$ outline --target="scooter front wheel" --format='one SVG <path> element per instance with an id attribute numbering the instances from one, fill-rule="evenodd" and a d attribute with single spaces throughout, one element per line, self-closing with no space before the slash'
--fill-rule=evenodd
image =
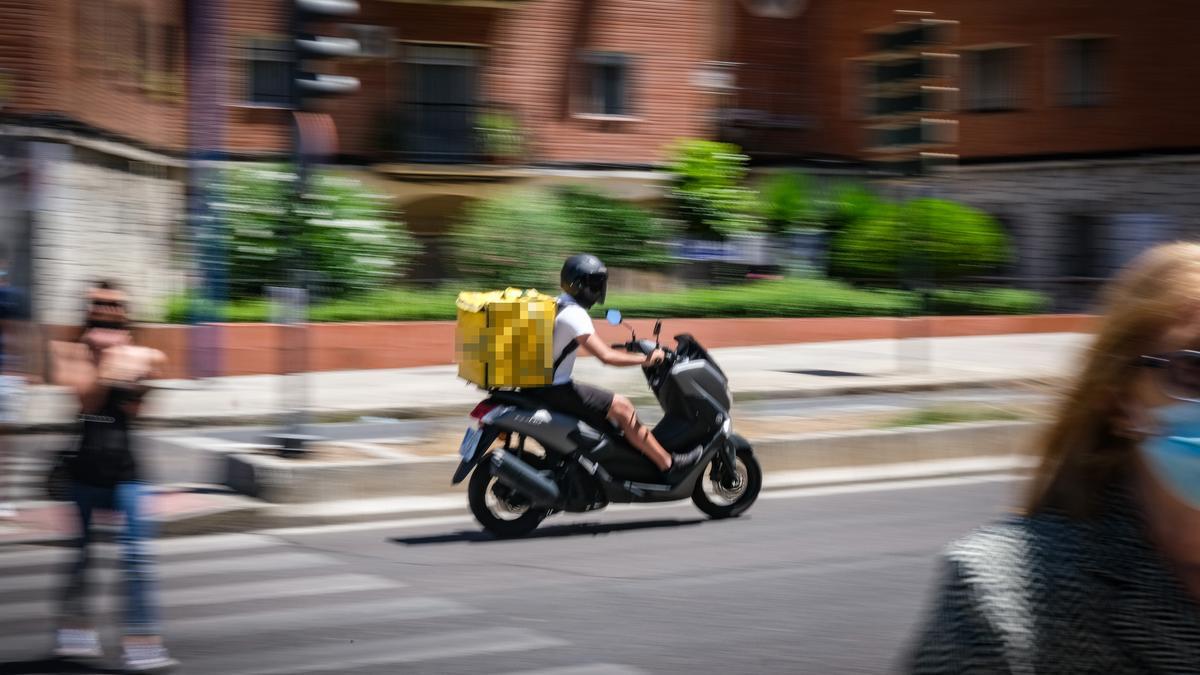
<path id="1" fill-rule="evenodd" d="M 535 529 L 550 513 L 548 509 L 532 507 L 522 496 L 498 481 L 488 470 L 490 454 L 479 463 L 474 471 L 468 484 L 468 500 L 472 513 L 483 528 L 498 538 L 512 538 L 524 536 Z"/>
<path id="2" fill-rule="evenodd" d="M 720 455 L 716 456 L 697 481 L 692 496 L 692 500 L 698 508 L 713 519 L 721 519 L 739 516 L 751 507 L 756 500 L 762 487 L 762 471 L 750 447 L 746 445 L 737 449 L 733 480 L 727 478 L 719 463 L 725 460 Z"/>

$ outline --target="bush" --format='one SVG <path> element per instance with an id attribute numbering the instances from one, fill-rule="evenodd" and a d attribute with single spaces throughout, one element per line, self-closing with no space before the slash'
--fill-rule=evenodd
<path id="1" fill-rule="evenodd" d="M 558 274 L 563 260 L 578 249 L 580 237 L 575 224 L 571 222 L 561 202 L 552 195 L 544 192 L 531 191 L 518 193 L 476 203 L 468 211 L 466 222 L 455 228 L 451 235 L 453 246 L 453 261 L 460 277 L 489 288 L 502 288 L 510 286 L 553 290 L 558 288 Z"/>
<path id="2" fill-rule="evenodd" d="M 214 207 L 226 221 L 230 295 L 237 298 L 260 297 L 268 286 L 289 284 L 289 246 L 296 246 L 309 272 L 318 273 L 323 291 L 333 296 L 364 293 L 397 279 L 419 247 L 394 217 L 384 197 L 366 192 L 358 181 L 329 174 L 316 174 L 310 187 L 311 198 L 295 208 L 288 207 L 295 202 L 293 191 L 295 175 L 280 167 L 260 166 L 229 170 L 221 177 L 220 200 Z"/>
<path id="3" fill-rule="evenodd" d="M 915 294 L 892 289 L 878 290 L 859 289 L 837 282 L 814 279 L 795 279 L 695 289 L 674 293 L 650 294 L 611 294 L 604 307 L 596 307 L 592 313 L 599 318 L 609 308 L 618 308 L 631 318 L 711 317 L 814 317 L 911 315 L 917 311 L 919 299 Z M 315 304 L 310 311 L 310 320 L 320 322 L 453 320 L 456 314 L 455 303 L 456 291 L 444 289 L 430 291 L 399 289 L 372 292 L 359 297 L 332 300 Z M 951 315 L 962 314 L 1024 314 L 1044 308 L 1044 298 L 1036 293 L 1006 289 L 939 291 L 934 294 L 934 313 Z M 256 299 L 235 301 L 223 308 L 219 314 L 225 320 L 237 322 L 268 321 L 271 315 L 268 301 Z M 180 311 L 187 303 L 176 299 L 170 303 L 168 321 L 181 322 L 188 317 Z"/>
<path id="4" fill-rule="evenodd" d="M 943 282 L 993 270 L 1009 258 L 1009 249 L 1005 234 L 995 220 L 982 211 L 949 201 L 933 199 L 918 199 L 899 206 L 881 201 L 856 220 L 848 224 L 835 238 L 833 244 L 833 259 L 837 275 L 878 284 L 892 280 L 917 279 Z"/>
<path id="5" fill-rule="evenodd" d="M 823 225 L 822 219 L 821 206 L 817 199 L 817 192 L 812 179 L 804 174 L 787 173 L 772 177 L 765 183 L 760 192 L 761 211 L 767 225 L 772 232 L 779 234 L 785 234 L 798 227 L 814 228 Z"/>
<path id="6" fill-rule="evenodd" d="M 595 254 L 610 267 L 650 269 L 660 269 L 673 263 L 674 259 L 667 253 L 666 244 L 675 229 L 670 223 L 658 218 L 646 210 L 581 187 L 568 187 L 557 192 L 565 215 L 578 240 L 578 249 Z"/>
<path id="7" fill-rule="evenodd" d="M 692 289 L 675 293 L 651 294 L 613 294 L 608 299 L 605 306 L 619 308 L 625 316 L 649 318 L 672 317 L 802 317 L 881 316 L 911 313 L 915 308 L 915 296 L 895 290 L 863 290 L 832 281 L 816 279 L 795 279 Z"/>
<path id="8" fill-rule="evenodd" d="M 758 207 L 755 193 L 742 185 L 748 170 L 748 159 L 736 145 L 706 140 L 687 140 L 679 143 L 674 149 L 670 167 L 674 181 L 670 196 L 676 211 L 691 233 L 706 238 L 722 237 L 762 229 L 762 223 L 757 213 Z"/>
<path id="9" fill-rule="evenodd" d="M 931 294 L 929 311 L 935 314 L 946 315 L 991 314 L 1034 314 L 1044 312 L 1049 306 L 1048 298 L 1042 294 L 1032 291 L 1017 289 L 996 288 L 996 289 L 963 290 L 947 289 L 936 290 Z"/>

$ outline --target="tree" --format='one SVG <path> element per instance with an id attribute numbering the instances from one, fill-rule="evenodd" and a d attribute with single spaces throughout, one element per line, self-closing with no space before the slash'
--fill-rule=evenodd
<path id="1" fill-rule="evenodd" d="M 685 140 L 674 147 L 670 169 L 674 177 L 670 197 L 677 213 L 692 234 L 706 238 L 718 238 L 763 229 L 755 193 L 742 184 L 747 172 L 748 159 L 736 145 L 706 140 Z"/>
<path id="2" fill-rule="evenodd" d="M 819 227 L 823 225 L 822 203 L 818 201 L 816 188 L 813 179 L 805 174 L 793 173 L 787 173 L 774 176 L 767 180 L 760 192 L 763 217 L 769 229 L 776 234 L 785 234 L 798 227 Z"/>
<path id="3" fill-rule="evenodd" d="M 455 266 L 460 276 L 486 285 L 490 288 L 518 287 L 554 291 L 558 286 L 558 273 L 563 260 L 576 250 L 579 239 L 575 226 L 567 216 L 561 202 L 552 195 L 541 191 L 524 191 L 475 203 L 468 209 L 466 220 L 452 231 L 453 255 Z"/>
<path id="4" fill-rule="evenodd" d="M 996 268 L 1008 259 L 1010 251 L 1006 236 L 996 220 L 982 211 L 950 201 L 935 199 L 918 199 L 899 205 L 880 201 L 858 219 L 848 224 L 834 239 L 833 256 L 836 272 L 842 276 L 874 283 L 900 281 L 906 278 L 931 277 L 938 280 L 952 280 L 985 272 Z"/>
<path id="5" fill-rule="evenodd" d="M 230 294 L 236 298 L 260 297 L 268 286 L 289 284 L 288 246 L 297 247 L 308 271 L 317 274 L 322 292 L 336 297 L 373 290 L 398 279 L 419 248 L 389 208 L 388 198 L 368 192 L 354 179 L 328 174 L 318 174 L 310 181 L 311 198 L 293 208 L 295 175 L 283 166 L 261 166 L 226 170 L 219 186 L 220 199 L 214 206 L 226 222 Z"/>
<path id="6" fill-rule="evenodd" d="M 564 217 L 570 222 L 579 242 L 579 249 L 595 254 L 611 267 L 650 269 L 660 269 L 674 262 L 665 247 L 675 229 L 673 224 L 655 216 L 652 212 L 583 187 L 571 186 L 558 191 L 557 196 L 563 208 Z"/>

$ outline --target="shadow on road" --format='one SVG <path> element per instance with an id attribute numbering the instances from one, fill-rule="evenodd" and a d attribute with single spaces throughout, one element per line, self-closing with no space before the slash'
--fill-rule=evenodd
<path id="1" fill-rule="evenodd" d="M 6 662 L 0 663 L 0 675 L 118 675 L 123 671 L 72 661 L 53 658 L 45 658 L 18 662 Z"/>
<path id="2" fill-rule="evenodd" d="M 593 536 L 650 529 L 696 526 L 709 520 L 705 518 L 693 519 L 664 519 L 618 523 L 577 523 L 544 527 L 517 539 L 508 539 L 498 538 L 482 530 L 464 530 L 453 533 L 415 537 L 401 537 L 391 538 L 390 542 L 411 546 L 457 543 L 484 543 L 546 538 L 582 536 Z"/>

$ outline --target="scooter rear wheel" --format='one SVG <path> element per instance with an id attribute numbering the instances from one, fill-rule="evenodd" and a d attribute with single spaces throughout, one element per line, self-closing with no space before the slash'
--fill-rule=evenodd
<path id="1" fill-rule="evenodd" d="M 524 536 L 535 529 L 550 514 L 549 510 L 521 504 L 521 495 L 512 492 L 510 488 L 500 483 L 488 470 L 490 459 L 490 453 L 481 460 L 474 471 L 468 484 L 468 500 L 472 513 L 483 528 L 498 538 L 512 538 Z"/>
<path id="2" fill-rule="evenodd" d="M 762 471 L 750 447 L 746 446 L 737 448 L 735 472 L 737 477 L 733 483 L 726 485 L 722 470 L 717 463 L 723 460 L 719 457 L 715 457 L 696 483 L 692 496 L 693 503 L 702 511 L 713 519 L 721 519 L 739 516 L 751 507 L 758 497 L 762 484 Z"/>

